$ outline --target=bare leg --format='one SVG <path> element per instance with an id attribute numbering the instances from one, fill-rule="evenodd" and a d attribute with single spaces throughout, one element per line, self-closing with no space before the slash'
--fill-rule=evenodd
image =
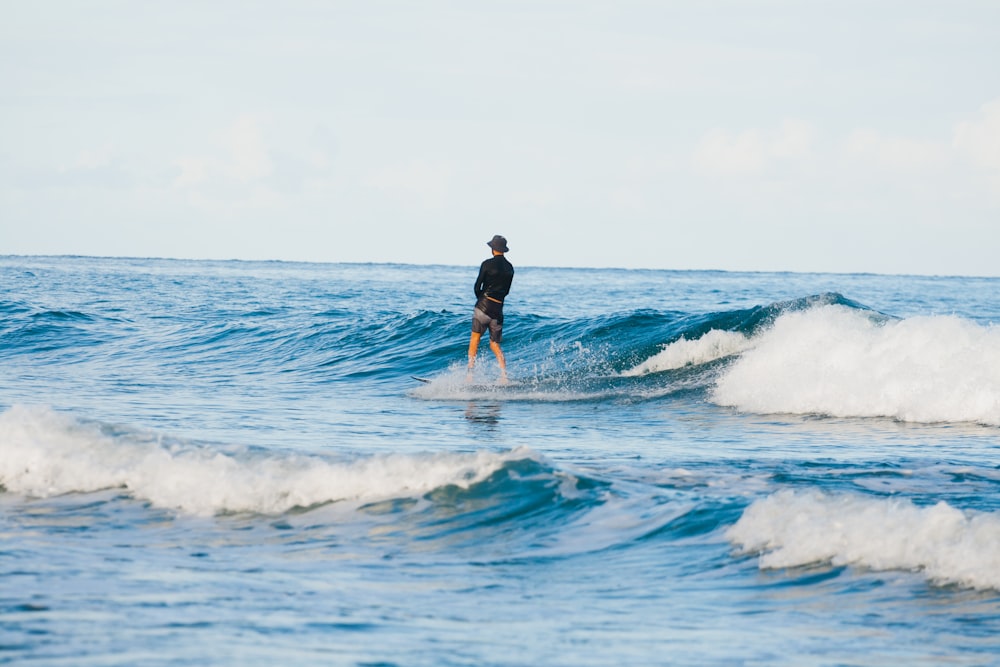
<path id="1" fill-rule="evenodd" d="M 471 381 L 474 366 L 478 348 L 482 333 L 472 332 L 469 345 L 468 354 L 468 365 L 467 380 Z"/>
<path id="2" fill-rule="evenodd" d="M 498 361 L 501 373 L 500 378 L 501 383 L 506 384 L 508 380 L 506 370 L 505 357 L 501 348 L 500 344 L 490 340 L 490 348 L 494 353 Z"/>

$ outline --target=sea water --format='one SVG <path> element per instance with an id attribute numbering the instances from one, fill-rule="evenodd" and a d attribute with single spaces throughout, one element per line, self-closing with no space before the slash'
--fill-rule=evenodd
<path id="1" fill-rule="evenodd" d="M 476 267 L 226 262 L 60 257 L 1 257 L 0 279 L 0 663 L 40 665 L 1000 665 L 1000 278 L 518 268 L 506 309 L 504 345 L 512 384 L 497 385 L 497 363 L 484 343 L 470 386 L 465 367 Z"/>

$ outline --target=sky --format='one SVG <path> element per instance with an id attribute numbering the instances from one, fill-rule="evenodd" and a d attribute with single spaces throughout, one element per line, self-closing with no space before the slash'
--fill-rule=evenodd
<path id="1" fill-rule="evenodd" d="M 996 0 L 748 0 L 744 1 L 548 0 L 489 2 L 438 0 L 141 2 L 102 0 L 0 0 L 0 255 L 79 255 L 466 265 L 484 260 L 493 234 L 506 235 L 514 265 L 998 276 L 1000 272 L 1000 5 Z"/>

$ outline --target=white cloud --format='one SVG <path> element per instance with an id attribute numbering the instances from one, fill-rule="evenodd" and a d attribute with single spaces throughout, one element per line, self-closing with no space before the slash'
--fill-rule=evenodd
<path id="1" fill-rule="evenodd" d="M 911 138 L 886 136 L 871 129 L 862 129 L 854 132 L 846 139 L 845 150 L 848 156 L 854 160 L 879 167 L 895 170 L 918 170 L 944 165 L 948 160 L 948 148 L 939 142 L 917 140 Z"/>
<path id="2" fill-rule="evenodd" d="M 954 192 L 955 187 L 946 187 L 947 183 L 963 183 L 961 190 L 965 191 L 965 197 L 983 185 L 1000 196 L 1000 99 L 983 105 L 974 118 L 956 124 L 952 129 L 952 141 L 921 139 L 903 136 L 892 136 L 870 129 L 859 129 L 849 135 L 842 146 L 843 154 L 848 160 L 846 169 L 878 172 L 880 180 L 895 178 L 909 183 L 911 190 Z"/>
<path id="3" fill-rule="evenodd" d="M 780 161 L 795 160 L 807 157 L 811 151 L 815 131 L 810 124 L 802 120 L 790 119 L 785 121 L 775 130 L 750 129 L 734 135 L 723 129 L 713 129 L 704 138 L 695 151 L 694 161 L 697 166 L 707 171 L 727 173 L 756 173 L 761 172 Z"/>
<path id="4" fill-rule="evenodd" d="M 943 140 L 925 140 L 902 136 L 890 136 L 871 129 L 859 129 L 850 134 L 844 145 L 845 154 L 856 164 L 868 165 L 897 172 L 917 172 L 956 166 L 956 159 L 975 169 L 994 173 L 1000 171 L 1000 99 L 983 105 L 974 119 L 961 122 L 954 126 L 950 143 Z"/>
<path id="5" fill-rule="evenodd" d="M 366 184 L 398 198 L 430 208 L 442 205 L 448 197 L 451 190 L 452 169 L 449 164 L 440 161 L 420 159 L 414 159 L 376 168 L 365 180 Z"/>
<path id="6" fill-rule="evenodd" d="M 956 127 L 952 144 L 955 149 L 978 167 L 990 170 L 1000 170 L 1000 99 L 981 106 L 980 117 L 976 120 L 959 123 Z"/>
<path id="7" fill-rule="evenodd" d="M 230 155 L 229 169 L 232 176 L 241 181 L 251 181 L 266 177 L 272 173 L 272 165 L 265 146 L 258 120 L 251 116 L 241 116 L 225 134 Z"/>
<path id="8" fill-rule="evenodd" d="M 94 169 L 107 166 L 112 163 L 113 149 L 109 144 L 100 148 L 81 151 L 76 157 L 75 161 L 70 165 L 64 165 L 60 167 L 60 171 L 67 171 L 75 169 Z"/>
<path id="9" fill-rule="evenodd" d="M 211 172 L 213 168 L 213 160 L 202 157 L 183 157 L 175 160 L 174 163 L 180 170 L 180 174 L 175 180 L 174 185 L 178 187 L 185 187 L 194 186 L 208 181 Z"/>
<path id="10" fill-rule="evenodd" d="M 772 157 L 782 159 L 792 159 L 805 157 L 810 153 L 815 132 L 810 124 L 801 120 L 791 119 L 785 121 L 776 133 L 771 137 L 769 150 Z"/>
<path id="11" fill-rule="evenodd" d="M 173 160 L 181 172 L 174 184 L 178 187 L 229 185 L 236 183 L 248 184 L 265 178 L 273 172 L 273 165 L 264 141 L 259 118 L 249 115 L 244 115 L 237 118 L 232 125 L 221 133 L 216 151 L 205 155 L 186 156 Z"/>

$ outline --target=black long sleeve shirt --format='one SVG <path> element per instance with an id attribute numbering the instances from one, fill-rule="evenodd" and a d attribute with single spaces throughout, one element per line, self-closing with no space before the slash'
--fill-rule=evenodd
<path id="1" fill-rule="evenodd" d="M 485 296 L 502 302 L 509 292 L 514 275 L 514 268 L 503 255 L 495 255 L 482 263 L 475 284 L 474 289 L 477 300 Z"/>

